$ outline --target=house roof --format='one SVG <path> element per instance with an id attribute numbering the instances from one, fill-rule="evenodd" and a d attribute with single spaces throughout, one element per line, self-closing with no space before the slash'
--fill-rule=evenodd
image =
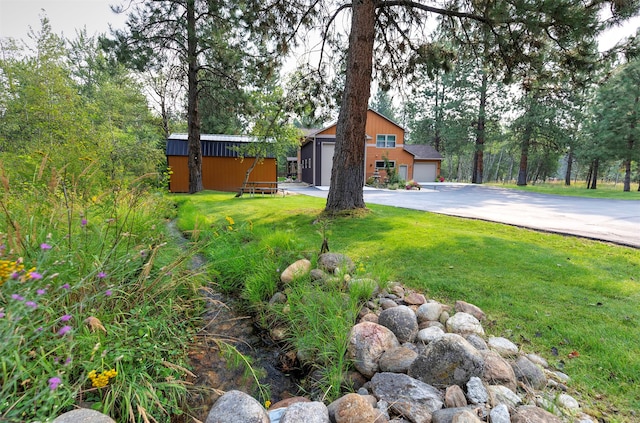
<path id="1" fill-rule="evenodd" d="M 240 157 L 237 147 L 248 143 L 261 141 L 257 137 L 242 135 L 206 134 L 201 134 L 201 143 L 202 155 L 205 157 Z M 166 156 L 188 156 L 188 134 L 172 134 L 167 138 L 166 147 Z M 274 157 L 272 154 L 267 154 L 268 159 Z"/>
<path id="2" fill-rule="evenodd" d="M 415 159 L 421 159 L 442 160 L 443 158 L 441 154 L 436 150 L 432 146 L 424 144 L 404 144 L 404 150 L 405 150 L 414 156 Z"/>

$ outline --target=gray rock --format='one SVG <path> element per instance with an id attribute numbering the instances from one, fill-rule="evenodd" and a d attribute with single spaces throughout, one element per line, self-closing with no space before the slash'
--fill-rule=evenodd
<path id="1" fill-rule="evenodd" d="M 420 330 L 425 329 L 431 327 L 437 327 L 444 331 L 445 331 L 445 326 L 441 323 L 438 321 L 422 321 L 424 322 L 419 322 L 419 328 Z"/>
<path id="2" fill-rule="evenodd" d="M 433 413 L 432 418 L 432 423 L 453 423 L 453 422 L 457 415 L 465 414 L 472 411 L 472 409 L 468 407 L 459 407 L 457 408 L 447 408 L 438 410 Z M 467 420 L 462 420 L 465 422 Z M 475 423 L 475 421 L 472 422 Z"/>
<path id="3" fill-rule="evenodd" d="M 312 269 L 310 272 L 310 277 L 312 281 L 317 281 L 325 279 L 327 277 L 326 273 L 323 270 L 315 268 L 317 269 Z"/>
<path id="4" fill-rule="evenodd" d="M 420 329 L 416 337 L 416 341 L 421 342 L 427 344 L 443 336 L 446 333 L 442 329 L 436 326 L 432 326 L 424 329 Z"/>
<path id="5" fill-rule="evenodd" d="M 295 278 L 303 276 L 309 273 L 311 269 L 311 262 L 306 259 L 300 259 L 287 267 L 282 273 L 280 278 L 281 278 L 282 283 L 287 284 L 291 283 Z"/>
<path id="6" fill-rule="evenodd" d="M 428 321 L 437 321 L 439 318 L 443 310 L 442 305 L 439 303 L 434 301 L 430 301 L 426 303 L 421 305 L 416 311 L 416 315 L 419 322 Z"/>
<path id="7" fill-rule="evenodd" d="M 298 423 L 302 422 L 309 423 L 330 423 L 327 407 L 321 402 L 313 401 L 315 402 L 298 402 L 288 407 L 280 419 L 280 423 Z M 237 418 L 236 422 L 243 422 L 245 421 Z"/>
<path id="8" fill-rule="evenodd" d="M 269 305 L 272 306 L 276 304 L 284 304 L 287 302 L 287 298 L 285 294 L 281 292 L 276 292 L 269 301 Z"/>
<path id="9" fill-rule="evenodd" d="M 369 322 L 378 323 L 378 315 L 377 315 L 374 313 L 367 313 L 367 314 L 363 316 L 360 320 L 361 322 L 365 322 L 365 321 Z"/>
<path id="10" fill-rule="evenodd" d="M 402 346 L 385 351 L 379 359 L 379 367 L 382 372 L 402 373 L 406 373 L 409 367 L 417 357 L 418 353 L 411 349 Z"/>
<path id="11" fill-rule="evenodd" d="M 530 353 L 531 354 L 526 354 L 526 357 L 535 364 L 536 364 L 546 369 L 547 367 L 548 369 L 549 365 L 546 359 L 545 359 L 539 355 Z"/>
<path id="12" fill-rule="evenodd" d="M 480 336 L 476 334 L 472 333 L 471 334 L 467 334 L 463 335 L 466 340 L 470 343 L 478 350 L 487 350 L 488 346 L 484 339 Z"/>
<path id="13" fill-rule="evenodd" d="M 501 403 L 506 405 L 510 408 L 514 408 L 522 403 L 522 399 L 518 395 L 508 388 L 502 385 L 490 385 L 487 389 L 489 393 L 490 402 L 494 406 Z"/>
<path id="14" fill-rule="evenodd" d="M 442 324 L 446 326 L 446 323 L 450 317 L 450 315 L 448 311 L 443 311 L 440 316 L 439 321 Z"/>
<path id="15" fill-rule="evenodd" d="M 349 334 L 348 357 L 353 360 L 355 368 L 366 377 L 372 377 L 379 369 L 379 358 L 384 352 L 400 345 L 396 337 L 393 332 L 384 326 L 370 322 L 361 322 L 354 326 Z"/>
<path id="16" fill-rule="evenodd" d="M 74 410 L 65 413 L 57 417 L 53 421 L 53 423 L 115 423 L 115 421 L 108 416 L 92 409 L 81 408 Z"/>
<path id="17" fill-rule="evenodd" d="M 467 313 L 473 315 L 476 319 L 480 320 L 484 320 L 486 316 L 484 312 L 478 307 L 472 304 L 468 303 L 464 301 L 456 301 L 454 308 L 456 312 L 462 312 Z"/>
<path id="18" fill-rule="evenodd" d="M 554 415 L 541 408 L 534 406 L 519 406 L 514 412 L 511 417 L 511 423 L 560 423 L 563 421 L 561 419 Z"/>
<path id="19" fill-rule="evenodd" d="M 464 392 L 460 386 L 456 385 L 452 385 L 446 388 L 444 400 L 446 408 L 454 408 L 463 407 L 467 406 L 467 401 Z"/>
<path id="20" fill-rule="evenodd" d="M 453 416 L 451 423 L 482 423 L 482 422 L 475 413 L 470 410 L 463 410 Z"/>
<path id="21" fill-rule="evenodd" d="M 380 314 L 378 320 L 379 324 L 388 328 L 395 334 L 400 343 L 409 342 L 413 342 L 418 332 L 418 325 L 415 313 L 408 306 L 399 306 L 383 310 Z"/>
<path id="22" fill-rule="evenodd" d="M 490 423 L 510 423 L 511 420 L 508 408 L 505 404 L 499 404 L 492 409 L 491 408 L 490 415 Z"/>
<path id="23" fill-rule="evenodd" d="M 429 384 L 443 387 L 455 384 L 464 386 L 472 376 L 482 377 L 484 366 L 484 360 L 478 351 L 462 337 L 456 334 L 445 334 L 440 338 L 428 344 L 408 370 L 408 375 Z"/>
<path id="24" fill-rule="evenodd" d="M 442 395 L 439 390 L 427 384 L 412 378 L 404 374 L 388 373 L 377 373 L 370 381 L 371 392 L 379 399 L 388 403 L 391 410 L 407 418 L 414 423 L 427 423 L 431 421 L 431 414 L 435 411 L 441 409 L 443 405 Z"/>
<path id="25" fill-rule="evenodd" d="M 320 269 L 333 274 L 339 269 L 350 273 L 355 270 L 355 266 L 351 259 L 343 254 L 333 253 L 324 253 L 319 256 L 318 261 L 318 266 Z"/>
<path id="26" fill-rule="evenodd" d="M 547 379 L 542 368 L 530 361 L 527 357 L 520 356 L 512 365 L 517 380 L 534 389 L 542 389 L 547 383 Z"/>
<path id="27" fill-rule="evenodd" d="M 485 334 L 484 330 L 478 319 L 470 314 L 463 312 L 458 312 L 447 320 L 445 325 L 448 332 L 460 334 L 474 333 L 481 336 Z"/>
<path id="28" fill-rule="evenodd" d="M 471 377 L 467 383 L 467 398 L 471 404 L 483 404 L 488 402 L 488 393 L 481 379 L 477 377 Z"/>
<path id="29" fill-rule="evenodd" d="M 563 408 L 566 409 L 575 411 L 576 410 L 580 408 L 580 406 L 577 400 L 571 396 L 563 393 L 558 396 L 557 401 L 558 405 Z"/>
<path id="30" fill-rule="evenodd" d="M 395 307 L 398 307 L 398 305 L 394 300 L 387 298 L 382 298 L 380 301 L 380 307 L 384 310 Z"/>
<path id="31" fill-rule="evenodd" d="M 233 390 L 227 392 L 218 399 L 210 411 L 205 423 L 233 423 L 241 421 L 248 423 L 269 423 L 269 417 L 267 412 L 257 400 L 245 393 L 237 390 Z"/>
<path id="32" fill-rule="evenodd" d="M 503 385 L 515 392 L 517 388 L 517 380 L 513 368 L 509 362 L 500 356 L 497 352 L 489 350 L 481 350 L 480 353 L 485 362 L 484 371 L 482 377 L 486 382 L 492 385 Z"/>
<path id="33" fill-rule="evenodd" d="M 497 352 L 502 356 L 514 356 L 518 354 L 519 350 L 518 346 L 506 338 L 500 337 L 489 337 L 487 343 L 489 348 Z"/>

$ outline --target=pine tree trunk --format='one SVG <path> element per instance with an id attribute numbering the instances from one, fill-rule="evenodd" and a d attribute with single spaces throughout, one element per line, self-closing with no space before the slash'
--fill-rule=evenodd
<path id="1" fill-rule="evenodd" d="M 340 211 L 362 208 L 366 207 L 363 197 L 364 172 L 365 129 L 372 72 L 373 46 L 375 31 L 375 0 L 355 0 L 352 5 L 352 23 L 349 41 L 349 49 L 347 57 L 346 78 L 342 101 L 336 129 L 336 140 L 330 186 L 325 211 L 332 213 Z"/>
<path id="2" fill-rule="evenodd" d="M 197 41 L 195 27 L 195 0 L 187 0 L 187 14 L 188 84 L 188 157 L 189 181 L 189 193 L 195 193 L 203 190 L 202 175 L 202 154 L 200 138 L 200 121 L 198 103 L 198 74 L 197 51 Z"/>
<path id="3" fill-rule="evenodd" d="M 571 183 L 571 176 L 573 160 L 573 150 L 570 149 L 569 152 L 567 159 L 567 167 L 565 175 L 565 185 L 570 187 Z"/>
<path id="4" fill-rule="evenodd" d="M 590 189 L 597 189 L 598 168 L 599 166 L 599 159 L 595 159 L 593 163 L 593 167 L 591 184 Z"/>
<path id="5" fill-rule="evenodd" d="M 487 85 L 488 81 L 486 72 L 482 71 L 482 80 L 480 90 L 480 99 L 475 146 L 473 162 L 473 166 L 472 183 L 479 184 L 483 184 L 484 158 L 485 124 L 486 115 Z"/>

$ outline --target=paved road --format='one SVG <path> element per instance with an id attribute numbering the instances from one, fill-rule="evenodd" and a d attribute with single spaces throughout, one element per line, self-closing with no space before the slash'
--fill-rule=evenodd
<path id="1" fill-rule="evenodd" d="M 443 214 L 491 221 L 551 232 L 575 235 L 640 248 L 640 201 L 612 200 L 562 196 L 532 193 L 495 187 L 461 184 L 435 184 L 418 191 L 364 189 L 364 198 L 366 203 L 386 205 L 433 212 Z M 286 188 L 303 194 L 327 198 L 327 188 L 303 187 L 295 187 Z"/>

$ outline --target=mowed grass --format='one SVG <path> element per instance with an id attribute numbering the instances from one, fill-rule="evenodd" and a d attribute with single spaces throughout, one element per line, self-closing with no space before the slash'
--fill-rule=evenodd
<path id="1" fill-rule="evenodd" d="M 453 305 L 456 299 L 474 303 L 487 313 L 485 328 L 489 335 L 505 336 L 520 346 L 522 351 L 538 353 L 571 377 L 570 391 L 592 415 L 614 422 L 631 422 L 638 417 L 632 413 L 640 408 L 640 250 L 572 237 L 537 232 L 505 225 L 370 204 L 370 212 L 357 217 L 336 218 L 329 223 L 326 231 L 331 251 L 347 254 L 358 264 L 359 272 L 383 282 L 397 281 L 424 293 L 430 298 Z M 321 224 L 315 223 L 324 208 L 324 200 L 305 196 L 234 198 L 233 194 L 206 192 L 190 196 L 174 196 L 179 205 L 179 226 L 184 230 L 196 229 L 200 236 L 212 237 L 207 254 L 225 288 L 242 292 L 244 281 L 252 280 L 247 263 L 274 280 L 272 290 L 278 289 L 278 272 L 295 259 L 302 257 L 315 258 L 322 242 Z M 232 219 L 237 230 L 225 230 L 227 217 Z M 568 358 L 574 351 L 579 354 L 577 358 Z M 254 265 L 262 260 L 272 264 Z"/>
<path id="2" fill-rule="evenodd" d="M 585 197 L 592 198 L 617 199 L 628 200 L 640 200 L 640 191 L 638 191 L 638 181 L 631 183 L 630 191 L 626 192 L 623 191 L 623 182 L 618 182 L 617 184 L 611 183 L 598 182 L 597 189 L 587 189 L 584 181 L 572 182 L 571 186 L 565 186 L 563 181 L 554 181 L 552 182 L 538 183 L 525 186 L 518 186 L 513 183 L 509 184 L 491 183 L 489 185 L 532 192 L 557 195 Z"/>

